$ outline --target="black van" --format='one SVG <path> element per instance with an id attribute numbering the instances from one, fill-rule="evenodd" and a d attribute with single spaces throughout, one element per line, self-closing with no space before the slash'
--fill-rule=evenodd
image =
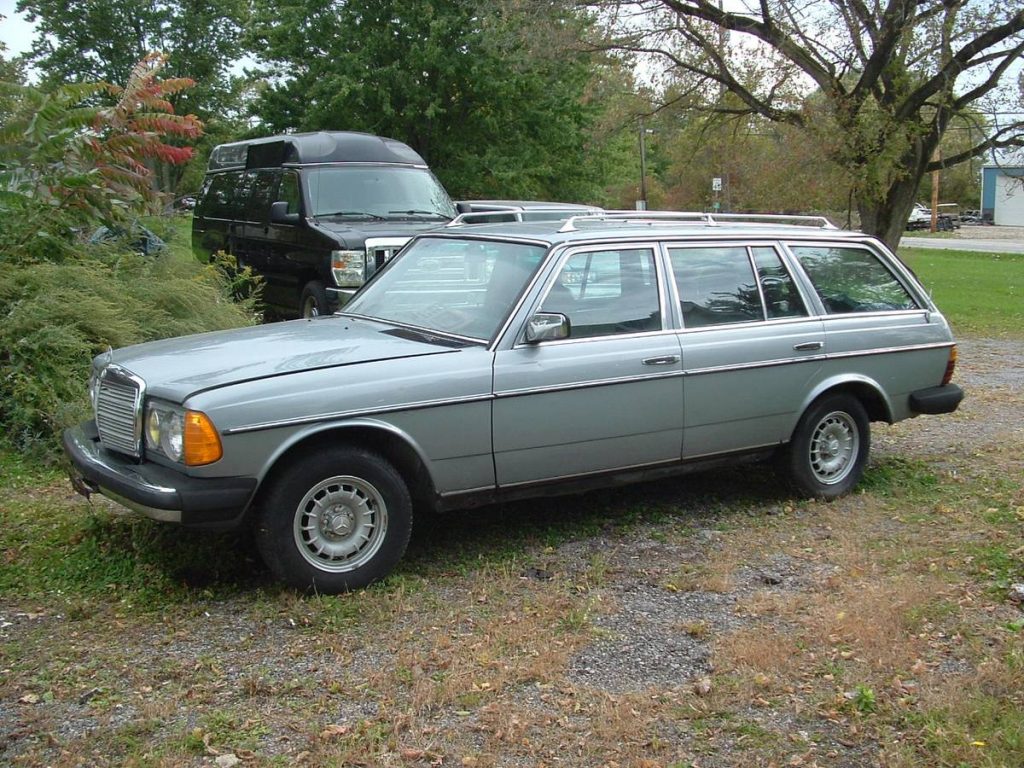
<path id="1" fill-rule="evenodd" d="M 445 224 L 455 217 L 458 209 L 421 157 L 407 145 L 396 140 L 352 132 L 320 132 L 269 137 L 220 145 L 214 148 L 193 218 L 193 251 L 203 261 L 221 249 L 265 278 L 264 303 L 282 315 L 307 317 L 334 312 L 415 234 Z"/>

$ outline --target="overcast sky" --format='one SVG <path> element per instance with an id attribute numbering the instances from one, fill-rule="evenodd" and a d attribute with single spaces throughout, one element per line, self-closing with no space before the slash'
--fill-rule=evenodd
<path id="1" fill-rule="evenodd" d="M 7 48 L 8 55 L 24 52 L 30 45 L 33 32 L 32 25 L 25 22 L 21 15 L 16 12 L 15 7 L 18 0 L 0 0 L 0 15 L 5 17 L 0 23 L 0 40 Z"/>

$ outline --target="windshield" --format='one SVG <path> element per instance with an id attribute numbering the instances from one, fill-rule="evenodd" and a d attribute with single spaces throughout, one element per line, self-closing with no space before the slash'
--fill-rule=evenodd
<path id="1" fill-rule="evenodd" d="M 349 165 L 345 166 L 328 166 L 306 169 L 304 176 L 312 216 L 346 216 L 370 218 L 421 218 L 450 219 L 455 216 L 455 207 L 443 188 L 434 176 L 427 169 L 396 166 Z"/>
<path id="2" fill-rule="evenodd" d="M 545 252 L 545 247 L 520 243 L 462 239 L 421 238 L 408 247 L 387 269 L 346 305 L 344 312 L 448 334 L 489 341 L 495 335 L 540 264 Z"/>

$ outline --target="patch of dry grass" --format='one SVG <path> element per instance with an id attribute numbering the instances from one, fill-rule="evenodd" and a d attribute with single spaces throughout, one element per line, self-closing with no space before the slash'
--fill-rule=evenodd
<path id="1" fill-rule="evenodd" d="M 27 600 L 8 594 L 0 610 L 0 722 L 4 722 L 0 761 L 19 766 L 210 766 L 217 757 L 234 754 L 247 766 L 613 766 L 638 768 L 700 766 L 1013 766 L 1024 751 L 1024 613 L 1005 599 L 1008 581 L 1024 579 L 1024 495 L 1019 447 L 998 424 L 981 441 L 915 462 L 882 456 L 858 493 L 833 503 L 741 500 L 722 506 L 717 498 L 685 497 L 700 513 L 664 512 L 683 491 L 665 490 L 660 512 L 642 527 L 602 533 L 600 543 L 569 569 L 558 547 L 539 545 L 513 557 L 477 558 L 470 565 L 430 575 L 403 572 L 380 587 L 340 597 L 306 597 L 252 583 L 239 594 L 165 592 L 161 609 L 141 614 L 125 590 Z M 711 647 L 713 667 L 703 678 L 613 693 L 572 674 L 574 656 L 602 636 L 601 618 L 618 614 L 626 587 L 636 579 L 669 592 L 713 592 L 730 619 L 696 616 L 667 625 L 683 639 Z M 70 517 L 64 490 L 13 489 L 1 500 Z M 635 536 L 652 545 L 632 561 Z M 653 563 L 659 541 L 670 556 Z"/>

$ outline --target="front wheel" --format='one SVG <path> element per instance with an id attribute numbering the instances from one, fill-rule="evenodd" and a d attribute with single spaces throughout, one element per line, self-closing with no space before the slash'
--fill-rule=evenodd
<path id="1" fill-rule="evenodd" d="M 783 468 L 790 481 L 798 492 L 808 497 L 835 498 L 849 492 L 859 481 L 865 469 L 870 449 L 870 426 L 866 411 L 859 400 L 848 394 L 836 394 L 822 398 L 811 405 L 801 418 L 783 457 Z"/>
<path id="2" fill-rule="evenodd" d="M 256 529 L 256 541 L 263 559 L 277 578 L 300 590 L 331 594 L 362 588 L 387 576 L 403 556 L 410 537 L 412 525 L 412 503 L 406 484 L 395 468 L 382 457 L 359 448 L 335 448 L 307 456 L 293 463 L 276 479 L 261 503 Z"/>
<path id="3" fill-rule="evenodd" d="M 318 281 L 310 281 L 304 287 L 301 293 L 299 311 L 302 318 L 309 319 L 329 314 L 328 298 L 323 284 Z"/>

